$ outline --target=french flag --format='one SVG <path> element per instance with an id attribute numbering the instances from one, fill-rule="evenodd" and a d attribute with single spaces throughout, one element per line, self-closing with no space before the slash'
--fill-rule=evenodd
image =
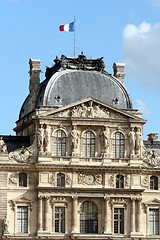
<path id="1" fill-rule="evenodd" d="M 64 25 L 60 25 L 59 30 L 60 31 L 74 32 L 74 22 L 71 22 L 71 23 Z"/>

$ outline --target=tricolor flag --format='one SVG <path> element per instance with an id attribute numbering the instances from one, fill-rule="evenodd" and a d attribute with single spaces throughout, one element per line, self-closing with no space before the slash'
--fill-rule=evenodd
<path id="1" fill-rule="evenodd" d="M 61 31 L 74 32 L 74 22 L 71 22 L 71 23 L 64 25 L 60 25 L 59 30 Z"/>

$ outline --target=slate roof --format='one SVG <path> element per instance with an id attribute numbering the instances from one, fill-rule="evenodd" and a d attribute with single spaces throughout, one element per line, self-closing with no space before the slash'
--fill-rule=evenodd
<path id="1" fill-rule="evenodd" d="M 68 58 L 64 56 L 60 59 L 56 59 L 53 67 L 46 69 L 46 79 L 41 83 L 40 90 L 38 95 L 36 104 L 36 108 L 43 106 L 51 107 L 56 108 L 60 107 L 91 97 L 95 98 L 107 104 L 115 107 L 120 109 L 131 110 L 132 108 L 132 104 L 130 96 L 126 88 L 118 79 L 104 71 L 104 64 L 102 58 L 96 59 L 87 59 L 84 55 L 80 55 L 76 58 Z M 23 117 L 29 113 L 29 95 L 23 104 L 20 112 L 19 119 L 23 118 Z"/>

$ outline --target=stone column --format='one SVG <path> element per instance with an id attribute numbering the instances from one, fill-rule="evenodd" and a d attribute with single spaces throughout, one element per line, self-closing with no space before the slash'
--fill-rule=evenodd
<path id="1" fill-rule="evenodd" d="M 44 230 L 48 232 L 49 231 L 49 227 L 48 216 L 49 202 L 49 197 L 45 197 L 45 219 L 44 226 Z"/>
<path id="2" fill-rule="evenodd" d="M 131 233 L 135 233 L 135 198 L 132 198 L 131 201 Z"/>
<path id="3" fill-rule="evenodd" d="M 77 198 L 75 195 L 72 199 L 72 222 L 73 220 L 72 227 L 72 233 L 76 233 L 76 232 L 77 228 L 76 230 L 77 216 L 78 212 L 77 211 Z"/>
<path id="4" fill-rule="evenodd" d="M 138 205 L 137 204 L 138 209 L 137 218 L 137 227 L 138 225 L 137 231 L 140 232 L 141 232 L 141 200 L 143 199 L 139 198 L 137 203 Z"/>
<path id="5" fill-rule="evenodd" d="M 39 232 L 43 231 L 42 226 L 42 197 L 40 196 L 38 200 L 38 232 Z"/>
<path id="6" fill-rule="evenodd" d="M 104 233 L 107 234 L 108 232 L 108 215 L 107 217 L 108 213 L 108 204 L 109 198 L 105 197 L 104 200 L 105 200 L 105 204 L 104 209 L 105 209 L 104 220 Z"/>

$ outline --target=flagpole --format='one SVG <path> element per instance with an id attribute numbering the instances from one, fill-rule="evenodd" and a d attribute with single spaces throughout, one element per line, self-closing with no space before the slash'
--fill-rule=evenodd
<path id="1" fill-rule="evenodd" d="M 75 56 L 75 15 L 74 17 L 74 58 Z"/>

